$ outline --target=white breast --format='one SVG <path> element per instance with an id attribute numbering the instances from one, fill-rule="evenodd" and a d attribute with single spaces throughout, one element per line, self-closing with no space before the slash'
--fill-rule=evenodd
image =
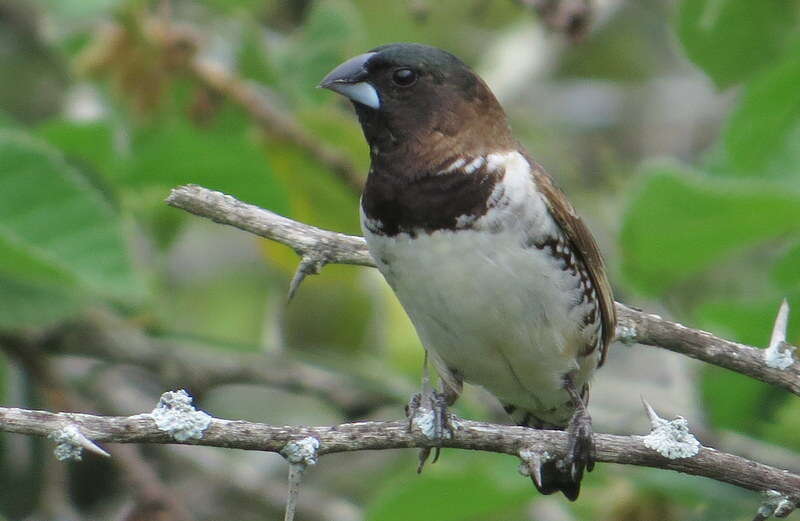
<path id="1" fill-rule="evenodd" d="M 504 403 L 541 413 L 542 419 L 563 424 L 570 411 L 556 413 L 556 417 L 547 418 L 547 411 L 561 406 L 569 399 L 562 389 L 564 374 L 580 368 L 579 385 L 589 377 L 597 361 L 593 356 L 588 367 L 579 367 L 575 354 L 586 345 L 586 333 L 580 328 L 580 319 L 590 304 L 576 304 L 575 294 L 580 286 L 578 276 L 562 268 L 561 263 L 543 250 L 530 246 L 533 237 L 561 236 L 531 178 L 527 161 L 518 152 L 487 157 L 487 162 L 507 171 L 493 195 L 502 201 L 473 223 L 472 228 L 388 237 L 371 233 L 361 222 L 369 248 L 381 271 L 409 315 L 423 343 L 446 378 L 448 369 L 458 371 L 466 381 L 484 386 Z"/>

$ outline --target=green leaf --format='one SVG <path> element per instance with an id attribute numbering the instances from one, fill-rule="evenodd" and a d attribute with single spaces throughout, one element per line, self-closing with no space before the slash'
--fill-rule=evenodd
<path id="1" fill-rule="evenodd" d="M 231 194 L 247 202 L 284 214 L 290 209 L 284 185 L 274 174 L 267 156 L 254 135 L 250 135 L 236 124 L 226 120 L 208 128 L 198 127 L 181 118 L 172 118 L 160 124 L 143 129 L 134 140 L 131 158 L 122 166 L 124 182 L 131 187 L 153 194 L 153 187 L 162 189 L 159 198 L 163 198 L 167 189 L 183 184 L 192 183 Z"/>
<path id="2" fill-rule="evenodd" d="M 293 204 L 293 217 L 313 225 L 346 233 L 360 233 L 358 218 L 358 197 L 329 171 L 321 166 L 303 150 L 296 146 L 279 141 L 267 139 L 266 146 L 270 161 L 279 177 L 284 180 Z"/>
<path id="3" fill-rule="evenodd" d="M 740 374 L 716 367 L 704 367 L 701 376 L 701 390 L 707 414 L 712 425 L 718 429 L 727 429 L 749 434 L 754 436 L 758 435 L 761 425 L 769 419 L 769 415 L 765 415 L 765 408 L 773 391 L 771 386 Z"/>
<path id="4" fill-rule="evenodd" d="M 264 0 L 202 0 L 204 4 L 223 13 L 229 14 L 240 11 L 253 13 L 263 9 L 265 4 Z"/>
<path id="5" fill-rule="evenodd" d="M 237 60 L 239 72 L 243 77 L 260 84 L 269 85 L 275 83 L 277 75 L 272 63 L 267 58 L 265 54 L 265 46 L 261 26 L 254 23 L 246 26 L 238 51 Z"/>
<path id="6" fill-rule="evenodd" d="M 0 315 L 0 330 L 11 330 L 30 327 L 39 327 L 46 326 L 74 315 L 81 309 L 85 301 L 78 293 L 54 286 L 36 284 L 22 281 L 0 275 L 0 307 L 3 311 Z"/>
<path id="7" fill-rule="evenodd" d="M 766 347 L 769 342 L 772 329 L 782 298 L 787 298 L 791 306 L 800 305 L 800 301 L 792 294 L 783 294 L 772 297 L 765 297 L 745 301 L 726 299 L 707 302 L 699 306 L 696 311 L 696 320 L 700 327 L 707 328 L 735 341 L 750 345 Z M 789 343 L 800 337 L 800 321 L 790 320 L 787 336 Z"/>
<path id="8" fill-rule="evenodd" d="M 266 298 L 270 288 L 261 270 L 250 270 L 240 267 L 235 270 L 222 270 L 217 277 L 212 277 L 187 285 L 173 285 L 169 291 L 159 294 L 160 306 L 163 311 L 160 321 L 166 329 L 174 332 L 190 334 L 195 337 L 213 338 L 215 342 L 225 343 L 229 348 L 245 349 L 250 348 L 257 349 L 264 325 Z"/>
<path id="9" fill-rule="evenodd" d="M 12 242 L 9 238 L 0 233 L 0 275 L 34 283 L 52 284 L 67 287 L 78 288 L 78 282 L 76 276 L 47 259 L 37 255 L 35 251 L 21 247 L 16 242 Z"/>
<path id="10" fill-rule="evenodd" d="M 796 290 L 800 289 L 800 243 L 798 243 L 787 252 L 775 265 L 772 272 L 773 279 L 782 289 L 789 290 Z"/>
<path id="11" fill-rule="evenodd" d="M 0 266 L 18 276 L 36 279 L 40 276 L 51 282 L 60 277 L 74 281 L 84 288 L 101 295 L 125 298 L 141 293 L 129 261 L 120 218 L 96 189 L 90 185 L 77 169 L 68 164 L 57 151 L 19 132 L 0 130 L 0 249 L 6 255 Z M 26 267 L 22 262 L 30 259 L 30 266 Z"/>
<path id="12" fill-rule="evenodd" d="M 93 169 L 105 175 L 109 175 L 114 171 L 116 156 L 113 146 L 113 137 L 110 125 L 106 121 L 78 122 L 62 120 L 50 120 L 36 129 L 36 135 L 56 147 L 63 153 L 72 160 L 89 165 Z"/>
<path id="13" fill-rule="evenodd" d="M 767 185 L 748 182 L 723 180 L 696 175 L 677 166 L 665 165 L 650 167 L 641 190 L 633 196 L 625 215 L 621 235 L 624 274 L 636 288 L 647 294 L 658 295 L 677 283 L 700 272 L 726 256 L 753 246 L 766 239 L 789 234 L 800 234 L 800 195 Z"/>
<path id="14" fill-rule="evenodd" d="M 346 59 L 365 51 L 362 44 L 364 34 L 362 16 L 349 0 L 327 0 L 314 2 L 305 24 L 291 39 L 287 48 L 279 56 L 276 64 L 282 72 L 277 76 L 282 92 L 300 102 L 309 102 L 319 103 L 330 98 L 330 94 L 315 88 L 323 77 L 334 67 Z"/>
<path id="15" fill-rule="evenodd" d="M 797 89 L 800 84 L 800 59 L 796 55 L 791 59 L 786 61 L 762 74 L 748 85 L 739 104 L 731 116 L 723 135 L 725 147 L 731 165 L 734 169 L 750 173 L 756 177 L 761 171 L 788 154 L 795 159 L 800 159 L 800 147 L 797 143 L 800 138 L 800 96 Z M 798 171 L 796 162 L 783 161 L 783 166 L 796 177 Z"/>
<path id="16" fill-rule="evenodd" d="M 451 459 L 460 461 L 449 461 L 450 468 L 430 468 L 422 477 L 415 475 L 410 468 L 395 479 L 389 481 L 366 508 L 366 521 L 404 521 L 423 518 L 440 521 L 465 521 L 479 519 L 509 519 L 520 518 L 515 510 L 530 502 L 535 491 L 529 480 L 521 478 L 515 470 L 516 463 L 495 454 L 491 455 L 458 454 L 450 453 Z"/>
<path id="17" fill-rule="evenodd" d="M 677 21 L 677 31 L 688 57 L 705 71 L 719 87 L 726 87 L 744 80 L 779 56 L 784 49 L 792 30 L 796 29 L 797 0 L 765 0 L 757 3 L 752 0 L 683 0 L 680 5 Z"/>
<path id="18" fill-rule="evenodd" d="M 47 12 L 52 16 L 56 17 L 62 22 L 76 22 L 87 23 L 90 19 L 94 19 L 108 14 L 114 10 L 117 6 L 123 4 L 124 0 L 37 0 L 37 3 L 43 4 Z"/>

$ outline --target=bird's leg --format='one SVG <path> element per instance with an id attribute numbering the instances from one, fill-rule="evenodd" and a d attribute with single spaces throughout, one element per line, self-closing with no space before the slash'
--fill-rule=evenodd
<path id="1" fill-rule="evenodd" d="M 411 431 L 415 424 L 429 438 L 435 442 L 433 464 L 438 460 L 442 443 L 445 437 L 452 434 L 452 427 L 447 409 L 451 405 L 456 401 L 459 393 L 441 381 L 441 391 L 436 391 L 431 384 L 428 366 L 428 355 L 426 350 L 423 368 L 422 392 L 414 394 L 406 408 L 406 412 L 409 422 L 408 427 Z M 418 472 L 421 472 L 431 453 L 431 448 L 427 447 L 420 450 Z"/>
<path id="2" fill-rule="evenodd" d="M 568 425 L 567 431 L 568 435 L 568 449 L 565 462 L 573 480 L 579 483 L 582 478 L 584 470 L 589 471 L 593 469 L 596 457 L 591 418 L 583 398 L 576 387 L 574 380 L 574 371 L 566 375 L 564 379 L 564 388 L 568 393 L 575 407 L 575 411 Z"/>
<path id="3" fill-rule="evenodd" d="M 438 392 L 432 387 L 428 365 L 428 354 L 426 350 L 424 357 L 421 392 L 413 395 L 406 407 L 406 414 L 409 422 L 408 427 L 411 431 L 416 419 L 419 428 L 430 438 L 436 440 L 441 440 L 449 428 L 449 423 L 447 415 L 447 407 L 455 402 L 458 395 L 455 391 L 451 391 L 448 386 L 442 384 L 442 391 Z M 425 420 L 419 417 L 422 410 L 430 414 Z"/>
<path id="4" fill-rule="evenodd" d="M 440 455 L 443 440 L 447 437 L 452 436 L 453 429 L 447 408 L 452 405 L 458 397 L 458 393 L 442 382 L 441 387 L 441 391 L 436 391 L 429 387 L 428 398 L 423 398 L 422 401 L 431 407 L 432 425 L 428 432 L 428 436 L 433 439 L 436 444 L 433 448 L 433 458 L 431 463 L 436 463 Z M 421 473 L 430 455 L 432 449 L 429 446 L 420 450 L 419 457 L 419 463 L 417 472 Z"/>
<path id="5" fill-rule="evenodd" d="M 414 424 L 414 420 L 420 410 L 425 409 L 428 404 L 424 398 L 427 394 L 429 396 L 432 392 L 428 367 L 428 355 L 427 350 L 424 351 L 423 372 L 421 386 L 421 392 L 413 394 L 405 408 L 406 416 L 408 420 L 408 428 L 409 432 L 412 431 Z"/>

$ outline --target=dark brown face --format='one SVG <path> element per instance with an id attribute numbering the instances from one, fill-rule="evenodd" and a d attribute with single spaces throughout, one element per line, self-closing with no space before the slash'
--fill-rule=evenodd
<path id="1" fill-rule="evenodd" d="M 372 156 L 399 153 L 405 155 L 440 157 L 446 148 L 448 155 L 455 153 L 481 154 L 488 150 L 494 151 L 501 145 L 506 148 L 512 141 L 504 114 L 496 99 L 482 80 L 455 56 L 436 48 L 417 44 L 390 44 L 349 60 L 332 71 L 323 81 L 321 86 L 347 96 L 354 104 L 366 138 L 372 148 Z"/>

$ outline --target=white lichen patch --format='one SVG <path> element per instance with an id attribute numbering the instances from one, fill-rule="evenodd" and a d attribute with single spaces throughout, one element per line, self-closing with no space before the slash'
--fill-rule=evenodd
<path id="1" fill-rule="evenodd" d="M 518 467 L 518 471 L 522 476 L 531 477 L 531 466 L 533 465 L 539 467 L 544 463 L 549 461 L 554 457 L 547 451 L 536 451 L 529 449 L 521 449 L 519 452 L 519 456 L 522 461 Z"/>
<path id="2" fill-rule="evenodd" d="M 672 420 L 667 420 L 660 418 L 651 418 L 652 428 L 651 432 L 643 440 L 645 446 L 656 451 L 663 456 L 670 459 L 678 459 L 691 457 L 699 453 L 700 443 L 689 431 L 688 422 L 683 418 L 679 416 Z"/>
<path id="3" fill-rule="evenodd" d="M 307 466 L 316 464 L 318 456 L 319 440 L 313 437 L 307 437 L 300 440 L 287 443 L 280 453 L 292 464 L 302 464 Z"/>
<path id="4" fill-rule="evenodd" d="M 150 414 L 155 421 L 157 426 L 160 430 L 168 432 L 178 441 L 183 441 L 202 438 L 204 430 L 210 425 L 212 417 L 205 412 L 196 410 L 192 405 L 192 399 L 186 391 L 182 390 L 165 392 L 161 397 L 157 406 Z"/>
<path id="5" fill-rule="evenodd" d="M 81 461 L 83 448 L 80 443 L 80 438 L 83 436 L 75 425 L 68 425 L 63 428 L 50 434 L 49 438 L 56 442 L 56 446 L 54 450 L 55 457 L 60 461 L 66 461 L 70 460 L 77 461 Z"/>
<path id="6" fill-rule="evenodd" d="M 625 345 L 631 345 L 636 343 L 637 334 L 638 334 L 636 329 L 634 326 L 624 325 L 618 325 L 616 329 L 615 339 L 619 342 Z"/>
<path id="7" fill-rule="evenodd" d="M 791 366 L 794 362 L 793 354 L 795 347 L 785 343 L 786 342 L 782 342 L 775 347 L 776 348 L 771 347 L 765 350 L 764 354 L 765 364 L 769 367 L 775 369 L 784 370 Z"/>

